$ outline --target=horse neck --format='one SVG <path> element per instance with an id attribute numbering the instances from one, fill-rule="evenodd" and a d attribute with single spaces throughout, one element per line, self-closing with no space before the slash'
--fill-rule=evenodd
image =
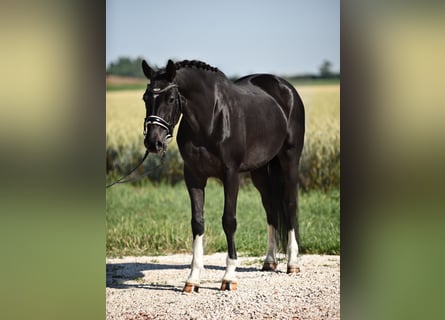
<path id="1" fill-rule="evenodd" d="M 213 91 L 215 82 L 221 77 L 222 73 L 218 72 L 219 73 L 198 69 L 186 68 L 182 68 L 177 71 L 177 74 L 175 80 L 178 85 L 180 89 L 182 94 L 187 98 L 191 98 L 195 95 L 209 92 Z"/>
<path id="2" fill-rule="evenodd" d="M 205 124 L 212 119 L 213 109 L 215 102 L 215 86 L 217 81 L 225 81 L 226 78 L 222 72 L 215 72 L 197 69 L 184 68 L 177 71 L 176 82 L 182 95 L 184 96 L 187 101 L 184 107 L 183 116 L 192 128 L 197 132 L 203 132 L 202 124 Z"/>

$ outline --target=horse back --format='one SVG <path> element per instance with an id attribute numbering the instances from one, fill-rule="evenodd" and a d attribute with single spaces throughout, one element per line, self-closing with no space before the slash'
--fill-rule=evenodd
<path id="1" fill-rule="evenodd" d="M 242 86 L 253 86 L 259 88 L 274 99 L 281 108 L 287 119 L 288 127 L 288 136 L 287 140 L 288 144 L 295 146 L 299 149 L 302 149 L 303 145 L 305 126 L 305 117 L 304 106 L 301 98 L 292 84 L 282 78 L 269 74 L 253 74 L 241 78 L 235 81 L 235 84 Z"/>

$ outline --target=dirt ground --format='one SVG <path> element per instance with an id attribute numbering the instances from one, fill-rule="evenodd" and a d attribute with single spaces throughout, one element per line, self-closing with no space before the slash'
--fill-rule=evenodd
<path id="1" fill-rule="evenodd" d="M 190 270 L 191 255 L 179 255 L 148 257 L 133 257 L 106 259 L 106 309 L 107 319 L 290 319 L 340 319 L 340 256 L 302 255 L 300 259 L 300 273 L 292 275 L 286 274 L 286 263 L 282 256 L 277 272 L 261 272 L 262 258 L 256 257 L 240 257 L 239 267 L 237 269 L 238 291 L 220 291 L 221 279 L 224 273 L 226 253 L 218 253 L 204 256 L 205 269 L 201 275 L 201 285 L 198 293 L 182 294 L 182 289 Z"/>

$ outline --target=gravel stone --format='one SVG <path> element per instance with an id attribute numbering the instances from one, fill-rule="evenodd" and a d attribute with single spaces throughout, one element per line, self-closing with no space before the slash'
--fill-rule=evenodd
<path id="1" fill-rule="evenodd" d="M 295 320 L 306 319 L 340 319 L 340 256 L 300 255 L 300 274 L 286 274 L 287 263 L 281 262 L 275 272 L 261 272 L 262 258 L 256 257 L 239 257 L 239 265 L 237 269 L 238 291 L 219 291 L 225 268 L 226 253 L 219 253 L 204 256 L 205 269 L 201 272 L 201 285 L 198 293 L 188 294 L 181 292 L 190 271 L 191 254 L 182 255 L 111 258 L 106 258 L 106 318 L 120 320 L 183 319 L 291 319 Z"/>

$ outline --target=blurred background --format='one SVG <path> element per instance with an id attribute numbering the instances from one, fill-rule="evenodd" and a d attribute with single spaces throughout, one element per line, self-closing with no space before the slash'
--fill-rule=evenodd
<path id="1" fill-rule="evenodd" d="M 105 275 L 107 194 L 105 188 L 108 111 L 106 75 L 111 63 L 118 63 L 120 56 L 135 59 L 143 57 L 153 64 L 163 66 L 168 59 L 199 58 L 222 69 L 229 76 L 253 72 L 271 72 L 286 75 L 310 73 L 318 75 L 324 59 L 331 63 L 330 72 L 340 72 L 340 63 L 326 52 L 314 62 L 298 58 L 303 47 L 301 43 L 292 53 L 295 63 L 305 62 L 305 68 L 295 65 L 284 71 L 273 59 L 259 59 L 271 65 L 250 64 L 244 59 L 239 70 L 231 70 L 234 61 L 227 63 L 208 53 L 163 51 L 157 56 L 156 50 L 144 50 L 140 52 L 109 52 L 107 10 L 112 9 L 105 1 L 4 1 L 0 4 L 1 78 L 0 154 L 2 183 L 0 189 L 0 248 L 2 252 L 0 298 L 2 318 L 15 319 L 96 319 L 105 317 Z M 444 260 L 443 255 L 444 157 L 443 96 L 445 13 L 442 1 L 341 1 L 341 196 L 341 223 L 342 319 L 412 319 L 441 317 Z M 215 10 L 213 19 L 200 28 L 208 30 L 220 20 L 231 24 L 231 19 Z M 286 30 L 307 15 L 299 10 L 294 19 L 281 20 Z M 164 25 L 147 25 L 147 39 L 162 28 L 169 29 Z M 167 18 L 176 12 L 174 6 L 157 14 Z M 303 86 L 298 86 L 306 105 L 312 104 Z M 245 51 L 236 53 L 224 47 L 225 55 L 243 56 Z M 133 109 L 140 110 L 140 101 Z M 312 25 L 319 21 L 314 16 Z M 261 23 L 267 25 L 268 17 Z"/>
<path id="2" fill-rule="evenodd" d="M 107 180 L 111 182 L 133 168 L 140 160 L 145 151 L 141 129 L 145 113 L 145 106 L 141 99 L 148 83 L 141 70 L 141 61 L 145 58 L 154 68 L 164 68 L 167 60 L 201 60 L 218 68 L 233 80 L 250 73 L 272 73 L 283 77 L 294 85 L 302 97 L 306 111 L 306 139 L 300 167 L 300 231 L 302 235 L 301 252 L 306 253 L 340 254 L 340 1 L 295 1 L 281 0 L 273 3 L 266 1 L 227 1 L 223 3 L 208 1 L 192 1 L 185 3 L 170 0 L 155 4 L 149 1 L 135 1 L 130 3 L 107 1 L 107 29 L 106 60 L 107 65 L 106 126 Z M 107 256 L 164 254 L 190 251 L 191 233 L 189 224 L 190 206 L 183 178 L 183 164 L 175 139 L 169 146 L 162 165 L 159 157 L 151 155 L 134 176 L 149 172 L 148 178 L 128 186 L 120 186 L 107 190 Z M 258 193 L 251 183 L 247 173 L 242 179 L 238 215 L 237 248 L 246 255 L 262 256 L 266 253 L 267 235 L 266 216 Z M 226 251 L 225 237 L 220 223 L 223 200 L 223 190 L 219 182 L 211 180 L 206 190 L 206 253 Z"/>
<path id="3" fill-rule="evenodd" d="M 134 1 L 130 3 L 108 0 L 107 5 L 106 53 L 107 77 L 107 172 L 121 174 L 132 168 L 144 151 L 140 129 L 144 116 L 144 106 L 140 99 L 148 83 L 141 70 L 141 62 L 143 58 L 156 68 L 164 67 L 168 59 L 181 60 L 200 60 L 217 67 L 233 80 L 250 73 L 271 73 L 282 76 L 296 86 L 300 92 L 307 109 L 308 131 L 300 184 L 305 189 L 339 187 L 340 165 L 340 122 L 339 118 L 340 110 L 340 10 L 339 1 L 314 1 L 310 2 L 282 0 L 274 3 L 266 1 L 227 1 L 223 3 L 197 0 L 185 3 L 174 1 L 164 1 L 155 5 L 149 1 Z M 154 171 L 157 159 L 151 159 L 146 163 L 153 173 L 150 180 L 176 182 L 182 178 L 182 162 L 177 151 L 177 147 L 173 144 L 162 167 Z"/>

